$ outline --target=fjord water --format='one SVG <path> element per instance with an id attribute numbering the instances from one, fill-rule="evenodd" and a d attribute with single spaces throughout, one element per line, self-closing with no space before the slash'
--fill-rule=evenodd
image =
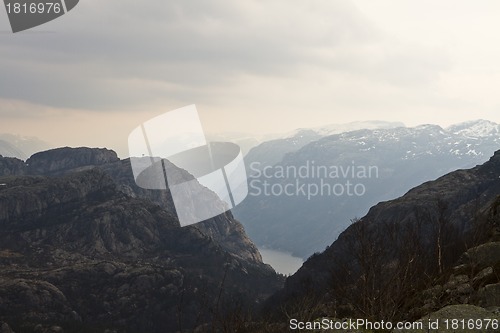
<path id="1" fill-rule="evenodd" d="M 285 275 L 289 275 L 293 274 L 301 267 L 303 263 L 303 259 L 299 257 L 295 257 L 289 253 L 281 251 L 264 248 L 260 248 L 258 249 L 262 256 L 263 262 L 272 266 L 277 272 Z"/>

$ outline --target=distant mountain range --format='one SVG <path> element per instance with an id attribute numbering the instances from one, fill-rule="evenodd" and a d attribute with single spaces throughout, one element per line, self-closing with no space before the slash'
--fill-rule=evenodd
<path id="1" fill-rule="evenodd" d="M 397 122 L 371 121 L 359 121 L 342 124 L 332 124 L 327 126 L 307 129 L 305 128 L 298 129 L 274 139 L 263 142 L 249 151 L 245 158 L 247 165 L 258 161 L 260 168 L 278 163 L 288 153 L 296 151 L 304 146 L 321 138 L 327 136 L 362 129 L 387 129 L 405 126 L 401 123 Z"/>
<path id="2" fill-rule="evenodd" d="M 25 160 L 30 157 L 34 153 L 46 150 L 50 148 L 49 144 L 35 137 L 24 137 L 22 136 L 4 133 L 0 133 L 0 155 L 7 157 L 13 157 Z"/>
<path id="3" fill-rule="evenodd" d="M 369 123 L 373 129 L 362 129 L 326 136 L 315 130 L 300 130 L 292 137 L 263 143 L 251 150 L 246 158 L 247 170 L 249 177 L 250 193 L 246 200 L 234 210 L 234 214 L 244 225 L 249 235 L 258 245 L 294 253 L 304 258 L 315 252 L 322 250 L 346 228 L 352 218 L 364 215 L 371 206 L 381 201 L 392 199 L 403 194 L 411 188 L 423 182 L 434 179 L 456 169 L 467 168 L 482 163 L 500 147 L 500 125 L 484 120 L 478 120 L 442 128 L 436 125 L 423 125 L 411 128 L 402 127 L 389 123 Z M 368 124 L 358 123 L 362 127 Z M 297 174 L 302 169 L 302 175 Z"/>

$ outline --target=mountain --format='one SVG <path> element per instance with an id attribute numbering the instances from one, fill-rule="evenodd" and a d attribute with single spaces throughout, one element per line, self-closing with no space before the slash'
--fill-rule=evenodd
<path id="1" fill-rule="evenodd" d="M 315 132 L 321 136 L 328 136 L 363 129 L 388 129 L 401 127 L 405 127 L 404 123 L 399 122 L 377 121 L 357 121 L 341 124 L 332 124 L 324 126 L 316 127 L 308 129 L 299 129 L 291 133 L 298 133 L 304 130 L 311 130 Z"/>
<path id="2" fill-rule="evenodd" d="M 0 133 L 0 155 L 7 157 L 15 157 L 20 159 L 25 160 L 30 156 L 35 153 L 41 151 L 46 150 L 50 148 L 48 144 L 35 137 L 27 137 L 16 135 L 4 133 Z"/>
<path id="3" fill-rule="evenodd" d="M 366 214 L 369 208 L 380 201 L 392 199 L 402 195 L 412 187 L 457 169 L 470 167 L 484 162 L 500 145 L 500 138 L 492 122 L 476 121 L 444 129 L 436 125 L 423 125 L 412 128 L 400 127 L 396 128 L 352 131 L 324 137 L 306 144 L 301 149 L 285 154 L 278 163 L 270 162 L 265 153 L 259 153 L 264 162 L 246 160 L 249 179 L 249 197 L 232 212 L 244 225 L 251 238 L 260 246 L 281 250 L 306 258 L 313 253 L 322 250 L 348 226 L 350 219 Z"/>
<path id="4" fill-rule="evenodd" d="M 3 157 L 0 154 L 0 176 L 23 175 L 26 173 L 27 168 L 24 162 L 24 161 L 21 160 L 17 158 L 13 158 Z"/>
<path id="5" fill-rule="evenodd" d="M 282 308 L 292 318 L 300 314 L 313 319 L 320 317 L 351 318 L 367 318 L 371 320 L 412 320 L 431 317 L 467 319 L 472 318 L 499 318 L 500 290 L 500 150 L 486 162 L 469 170 L 458 170 L 412 189 L 402 197 L 377 204 L 362 218 L 353 222 L 325 251 L 314 255 L 306 261 L 299 271 L 287 279 L 284 288 L 269 300 L 268 306 L 273 309 Z M 484 332 L 496 332 L 496 328 L 489 328 Z"/>
<path id="6" fill-rule="evenodd" d="M 247 169 L 252 165 L 256 168 L 261 169 L 269 165 L 273 165 L 279 162 L 287 154 L 298 150 L 307 144 L 326 136 L 337 134 L 345 132 L 363 129 L 378 129 L 402 127 L 403 123 L 394 122 L 372 121 L 360 121 L 343 124 L 333 124 L 321 127 L 308 129 L 298 129 L 284 136 L 272 140 L 266 141 L 251 149 L 245 158 Z"/>
<path id="7" fill-rule="evenodd" d="M 490 121 L 484 120 L 475 120 L 473 121 L 463 122 L 463 123 L 452 125 L 447 128 L 448 131 L 457 134 L 473 138 L 494 137 L 500 138 L 500 125 Z"/>
<path id="8" fill-rule="evenodd" d="M 192 329 L 201 325 L 232 327 L 231 318 L 251 311 L 282 285 L 282 280 L 270 266 L 264 264 L 256 247 L 245 234 L 243 227 L 229 212 L 192 226 L 180 228 L 169 191 L 144 190 L 135 185 L 129 160 L 120 160 L 113 151 L 105 149 L 75 148 L 61 148 L 35 154 L 25 163 L 15 158 L 0 158 L 0 328 L 6 325 L 16 332 L 92 332 L 96 331 L 159 332 L 173 332 Z M 192 176 L 165 161 L 171 172 L 181 179 L 191 180 Z M 199 186 L 193 190 L 203 192 L 209 190 Z"/>
<path id="9" fill-rule="evenodd" d="M 21 158 L 25 158 L 25 154 L 17 148 L 10 143 L 6 141 L 2 140 L 0 140 L 0 156 L 5 156 Z"/>

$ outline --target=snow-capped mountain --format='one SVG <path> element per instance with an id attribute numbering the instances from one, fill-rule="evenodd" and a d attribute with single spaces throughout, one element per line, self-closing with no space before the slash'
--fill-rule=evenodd
<path id="1" fill-rule="evenodd" d="M 490 122 L 478 121 L 480 122 L 468 122 L 472 125 L 468 128 L 465 123 L 452 126 L 446 129 L 441 128 L 440 126 L 427 124 L 418 126 L 411 128 L 401 127 L 385 130 L 365 130 L 348 132 L 340 134 L 340 140 L 354 143 L 360 152 L 365 152 L 376 148 L 376 144 L 392 144 L 396 147 L 407 147 L 403 159 L 412 159 L 422 155 L 434 155 L 439 156 L 452 155 L 462 160 L 465 156 L 474 156 L 487 158 L 494 151 L 500 146 L 500 132 L 496 132 L 500 125 Z M 322 142 L 327 142 L 330 140 L 326 139 Z"/>
<path id="2" fill-rule="evenodd" d="M 269 142 L 255 147 L 250 153 L 254 159 L 246 161 L 249 178 L 249 197 L 233 211 L 235 215 L 243 223 L 250 236 L 258 245 L 290 252 L 305 257 L 324 248 L 349 224 L 350 219 L 364 215 L 370 207 L 381 201 L 392 199 L 402 195 L 411 188 L 424 182 L 435 179 L 456 169 L 469 168 L 485 162 L 500 146 L 500 137 L 497 124 L 480 120 L 451 126 L 445 129 L 436 125 L 422 125 L 410 128 L 402 127 L 383 129 L 363 129 L 317 138 L 292 151 L 276 152 L 279 148 L 290 149 L 291 138 L 287 141 Z M 351 184 L 351 192 L 358 183 L 358 194 L 348 194 L 347 181 Z M 308 196 L 307 190 L 323 189 L 330 190 Z M 373 166 L 373 175 L 367 175 L 366 171 Z M 308 139 L 314 138 L 314 131 L 310 131 Z M 280 191 L 286 188 L 288 192 Z"/>
<path id="3" fill-rule="evenodd" d="M 448 131 L 455 134 L 473 138 L 496 137 L 500 142 L 500 124 L 485 120 L 474 120 L 453 125 L 448 127 L 447 130 Z"/>
<path id="4" fill-rule="evenodd" d="M 376 121 L 357 121 L 341 124 L 332 124 L 325 126 L 318 127 L 307 129 L 300 129 L 293 131 L 289 137 L 292 137 L 298 134 L 302 131 L 306 130 L 312 131 L 316 133 L 321 136 L 327 136 L 347 132 L 363 129 L 388 129 L 392 128 L 405 127 L 404 123 L 398 122 Z"/>
<path id="5" fill-rule="evenodd" d="M 298 129 L 286 134 L 282 137 L 264 142 L 250 150 L 245 159 L 248 165 L 254 162 L 259 162 L 260 168 L 277 163 L 287 154 L 295 151 L 312 142 L 327 136 L 347 132 L 363 129 L 387 129 L 391 128 L 404 127 L 404 123 L 396 122 L 374 121 L 359 121 L 342 124 L 332 124 L 325 126 L 313 128 L 304 128 Z"/>

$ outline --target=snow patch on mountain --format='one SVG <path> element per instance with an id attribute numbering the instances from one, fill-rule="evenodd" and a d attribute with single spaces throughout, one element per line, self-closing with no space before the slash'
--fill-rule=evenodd
<path id="1" fill-rule="evenodd" d="M 500 139 L 500 124 L 485 120 L 480 119 L 478 120 L 469 121 L 449 126 L 447 129 L 448 131 L 458 135 L 462 135 L 467 137 L 478 138 L 488 137 L 495 136 Z"/>
<path id="2" fill-rule="evenodd" d="M 341 124 L 332 124 L 325 126 L 310 128 L 300 128 L 289 133 L 284 138 L 291 138 L 297 136 L 301 136 L 305 135 L 310 136 L 314 135 L 319 136 L 327 136 L 337 134 L 365 129 L 373 130 L 376 129 L 388 129 L 401 127 L 405 127 L 404 123 L 400 122 L 374 121 L 357 121 Z"/>

